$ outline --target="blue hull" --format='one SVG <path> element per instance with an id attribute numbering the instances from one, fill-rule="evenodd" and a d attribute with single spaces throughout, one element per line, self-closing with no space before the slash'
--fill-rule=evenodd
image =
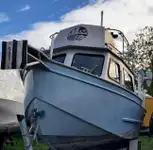
<path id="1" fill-rule="evenodd" d="M 38 133 L 39 137 L 87 137 L 92 137 L 109 136 L 109 138 L 113 140 L 117 137 L 125 139 L 131 139 L 137 137 L 139 133 L 140 126 L 142 122 L 144 114 L 144 110 L 141 106 L 142 100 L 133 93 L 127 90 L 106 81 L 70 68 L 65 66 L 49 62 L 46 62 L 49 68 L 47 69 L 43 66 L 39 65 L 34 67 L 27 75 L 25 80 L 26 96 L 24 103 L 26 112 L 25 110 L 26 117 L 29 117 L 33 109 L 44 110 L 45 114 L 43 118 L 39 120 L 39 128 Z"/>

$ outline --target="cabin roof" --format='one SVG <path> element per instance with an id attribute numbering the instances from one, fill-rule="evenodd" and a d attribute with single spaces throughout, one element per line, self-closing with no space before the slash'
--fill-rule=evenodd
<path id="1" fill-rule="evenodd" d="M 101 26 L 89 25 L 84 24 L 81 24 L 77 25 L 61 30 L 56 37 L 54 43 L 54 47 L 55 49 L 66 46 L 72 46 L 95 47 L 100 48 L 105 47 L 105 28 Z"/>

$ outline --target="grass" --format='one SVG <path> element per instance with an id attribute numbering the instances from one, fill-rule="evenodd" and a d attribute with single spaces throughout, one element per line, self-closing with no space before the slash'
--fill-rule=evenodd
<path id="1" fill-rule="evenodd" d="M 146 136 L 141 136 L 140 138 L 142 145 L 141 143 L 142 150 L 152 150 L 153 148 L 153 138 L 150 138 Z M 23 142 L 22 138 L 16 137 L 14 139 L 15 146 L 14 147 L 8 146 L 6 146 L 5 150 L 24 150 Z M 33 144 L 33 150 L 48 150 L 48 147 L 46 145 L 38 144 Z"/>
<path id="2" fill-rule="evenodd" d="M 153 138 L 150 138 L 146 136 L 141 136 L 143 137 L 140 137 L 141 142 L 142 144 L 141 143 L 142 150 L 152 150 L 153 148 Z"/>
<path id="3" fill-rule="evenodd" d="M 20 137 L 14 137 L 14 146 L 13 147 L 9 145 L 5 146 L 5 149 L 3 150 L 24 150 L 24 143 L 22 138 Z M 46 145 L 34 143 L 33 146 L 33 150 L 48 150 L 48 146 Z"/>

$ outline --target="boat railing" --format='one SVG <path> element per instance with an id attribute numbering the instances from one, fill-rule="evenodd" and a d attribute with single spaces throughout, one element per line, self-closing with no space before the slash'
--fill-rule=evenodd
<path id="1" fill-rule="evenodd" d="M 112 31 L 111 34 L 114 39 L 117 39 L 119 35 L 120 35 L 122 39 L 122 44 L 121 42 L 122 46 L 122 51 L 121 51 L 116 47 L 112 44 L 110 43 L 106 43 L 106 46 L 109 46 L 107 47 L 111 49 L 115 49 L 115 50 L 118 56 L 125 60 L 126 58 L 125 53 L 126 55 L 126 52 L 129 48 L 130 45 L 128 40 L 122 31 L 121 31 L 117 29 L 111 28 L 107 28 L 104 30 L 111 31 Z M 114 34 L 113 30 L 114 31 L 118 33 L 119 34 Z M 127 61 L 129 61 L 128 59 Z"/>
<path id="2" fill-rule="evenodd" d="M 49 55 L 47 55 L 42 51 L 46 51 L 47 50 L 43 47 L 42 46 L 38 52 L 40 61 L 42 56 L 43 56 L 49 60 L 51 59 L 47 56 Z M 29 56 L 29 53 L 28 54 Z"/>
<path id="3" fill-rule="evenodd" d="M 54 43 L 55 39 L 59 32 L 55 32 L 55 33 L 49 36 L 49 37 L 51 40 L 51 45 L 49 49 L 50 49 L 50 59 L 52 59 L 53 51 L 54 47 Z"/>
<path id="4" fill-rule="evenodd" d="M 109 31 L 111 34 L 113 38 L 114 39 L 118 38 L 119 34 L 120 35 L 122 39 L 122 50 L 120 50 L 115 46 L 111 43 L 107 42 L 109 43 L 105 43 L 106 47 L 111 50 L 113 49 L 115 50 L 117 55 L 122 59 L 128 62 L 130 60 L 127 60 L 126 55 L 125 57 L 126 52 L 127 49 L 128 51 L 129 45 L 130 45 L 128 40 L 122 31 L 119 30 L 114 28 L 105 28 L 105 30 Z M 49 48 L 50 52 L 50 54 L 49 58 L 52 59 L 54 47 L 54 44 L 56 37 L 59 33 L 60 32 L 56 32 L 48 37 L 51 39 L 51 43 Z M 114 31 L 118 33 L 118 34 L 114 34 Z M 125 51 L 125 46 L 126 48 L 126 49 Z"/>
<path id="5" fill-rule="evenodd" d="M 115 49 L 117 53 L 117 55 L 123 56 L 123 53 L 116 48 L 113 44 L 109 43 L 105 43 L 106 46 L 110 49 Z"/>

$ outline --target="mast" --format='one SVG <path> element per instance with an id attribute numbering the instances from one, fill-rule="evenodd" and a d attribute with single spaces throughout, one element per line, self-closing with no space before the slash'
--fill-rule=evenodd
<path id="1" fill-rule="evenodd" d="M 103 11 L 101 11 L 101 26 L 103 26 Z"/>

